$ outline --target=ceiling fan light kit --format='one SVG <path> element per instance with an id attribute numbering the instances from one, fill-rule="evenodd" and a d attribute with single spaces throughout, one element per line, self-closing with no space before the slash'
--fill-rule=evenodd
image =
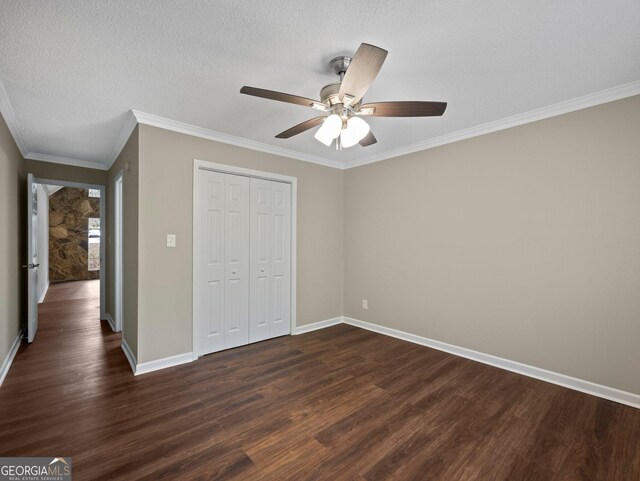
<path id="1" fill-rule="evenodd" d="M 340 77 L 340 82 L 330 84 L 323 87 L 320 92 L 321 101 L 274 91 L 245 86 L 239 91 L 244 94 L 313 108 L 329 114 L 305 121 L 277 135 L 276 138 L 288 138 L 320 125 L 314 137 L 328 147 L 335 141 L 336 149 L 348 148 L 358 144 L 364 147 L 377 143 L 376 139 L 363 116 L 391 117 L 416 117 L 441 116 L 446 108 L 447 102 L 416 101 L 382 102 L 362 104 L 362 98 L 377 75 L 387 55 L 388 51 L 363 42 L 352 57 L 342 56 L 332 59 L 329 64 L 332 71 Z"/>

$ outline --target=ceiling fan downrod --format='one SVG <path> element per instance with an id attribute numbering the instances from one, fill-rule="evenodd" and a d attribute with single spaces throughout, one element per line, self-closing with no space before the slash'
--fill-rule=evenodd
<path id="1" fill-rule="evenodd" d="M 346 56 L 339 56 L 332 59 L 329 63 L 331 70 L 339 76 L 341 83 L 343 79 L 350 64 L 352 60 L 352 57 Z"/>

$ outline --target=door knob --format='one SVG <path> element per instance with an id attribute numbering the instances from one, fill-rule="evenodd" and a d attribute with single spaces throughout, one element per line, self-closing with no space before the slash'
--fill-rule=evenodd
<path id="1" fill-rule="evenodd" d="M 232 271 L 232 275 L 237 275 L 237 271 Z"/>
<path id="2" fill-rule="evenodd" d="M 39 264 L 28 263 L 30 264 L 26 265 L 22 265 L 21 267 L 26 268 L 24 267 L 31 269 L 35 269 L 33 268 L 39 267 Z"/>

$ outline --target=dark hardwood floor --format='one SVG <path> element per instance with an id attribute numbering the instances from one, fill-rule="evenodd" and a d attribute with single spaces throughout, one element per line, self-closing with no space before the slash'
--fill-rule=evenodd
<path id="1" fill-rule="evenodd" d="M 0 393 L 0 456 L 72 456 L 74 480 L 238 479 L 243 480 L 444 480 L 531 481 L 573 480 L 640 481 L 640 410 L 628 407 L 388 337 L 343 325 L 293 337 L 289 336 L 215 354 L 183 366 L 134 377 L 120 347 L 120 336 L 98 321 L 97 281 L 52 285 L 40 312 L 40 329 L 33 345 L 22 345 Z"/>

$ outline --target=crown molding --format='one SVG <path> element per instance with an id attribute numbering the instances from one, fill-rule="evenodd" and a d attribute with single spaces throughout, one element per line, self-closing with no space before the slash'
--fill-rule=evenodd
<path id="1" fill-rule="evenodd" d="M 132 110 L 133 114 L 139 123 L 193 136 L 215 141 L 248 149 L 322 165 L 339 169 L 344 169 L 344 162 L 333 160 L 271 145 L 266 143 L 251 140 L 215 131 L 136 110 Z"/>
<path id="2" fill-rule="evenodd" d="M 359 159 L 342 162 L 296 151 L 211 130 L 136 110 L 131 110 L 116 140 L 111 154 L 103 163 L 33 152 L 28 151 L 17 119 L 4 85 L 0 79 L 0 111 L 23 157 L 28 159 L 107 171 L 111 167 L 126 144 L 137 124 L 140 123 L 176 132 L 275 155 L 300 160 L 343 170 L 381 161 L 506 129 L 640 94 L 640 81 L 633 82 L 523 113 L 405 146 L 370 155 Z"/>
<path id="3" fill-rule="evenodd" d="M 365 157 L 361 159 L 345 162 L 345 169 L 352 168 L 373 163 L 432 148 L 502 130 L 598 105 L 640 94 L 640 80 L 558 103 L 545 107 L 536 109 L 523 113 L 430 139 Z"/>
<path id="4" fill-rule="evenodd" d="M 26 159 L 54 163 L 86 168 L 101 170 L 107 170 L 104 164 L 85 160 L 71 158 L 39 153 L 29 152 L 23 157 Z"/>
<path id="5" fill-rule="evenodd" d="M 25 157 L 27 150 L 26 145 L 22 136 L 18 121 L 8 96 L 8 94 L 0 78 L 0 111 L 10 132 L 11 133 L 18 148 L 22 156 Z"/>
<path id="6" fill-rule="evenodd" d="M 133 110 L 130 110 L 127 114 L 127 118 L 115 142 L 112 152 L 107 160 L 106 159 L 105 166 L 106 170 L 109 170 L 123 149 L 130 137 L 138 122 Z"/>

